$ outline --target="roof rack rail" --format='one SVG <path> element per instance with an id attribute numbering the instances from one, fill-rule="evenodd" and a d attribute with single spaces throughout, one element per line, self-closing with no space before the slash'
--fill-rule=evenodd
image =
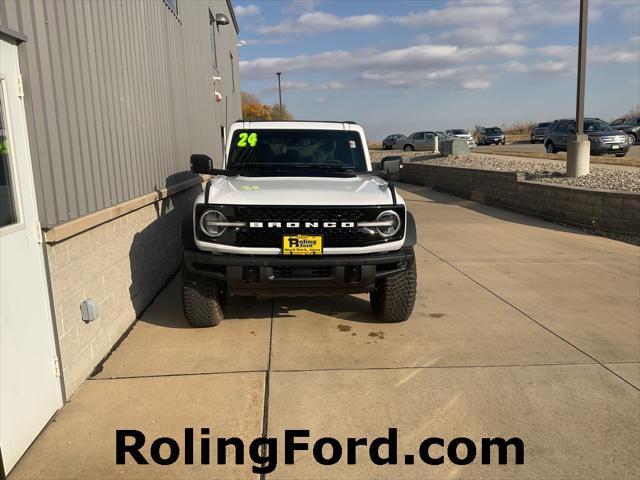
<path id="1" fill-rule="evenodd" d="M 354 121 L 347 121 L 325 120 L 248 120 L 240 119 L 236 122 L 242 122 L 265 123 L 285 122 L 298 123 L 302 122 L 309 123 L 331 123 L 352 124 L 358 124 Z"/>

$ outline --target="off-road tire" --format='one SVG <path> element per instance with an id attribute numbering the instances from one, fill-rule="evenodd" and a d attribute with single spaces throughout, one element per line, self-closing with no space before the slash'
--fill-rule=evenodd
<path id="1" fill-rule="evenodd" d="M 205 277 L 196 275 L 183 268 L 182 275 L 182 299 L 184 316 L 190 325 L 197 328 L 210 327 L 218 325 L 224 318 L 220 285 L 215 280 Z"/>
<path id="2" fill-rule="evenodd" d="M 377 280 L 374 290 L 370 294 L 371 307 L 374 315 L 378 321 L 388 323 L 394 323 L 406 321 L 410 316 L 413 309 L 416 296 L 416 268 L 415 259 L 411 259 L 405 271 Z"/>

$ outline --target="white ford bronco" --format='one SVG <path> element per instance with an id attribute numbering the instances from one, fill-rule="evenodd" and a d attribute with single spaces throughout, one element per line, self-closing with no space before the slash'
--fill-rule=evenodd
<path id="1" fill-rule="evenodd" d="M 416 266 L 413 248 L 416 242 L 415 222 L 393 184 L 376 175 L 397 173 L 400 168 L 400 157 L 384 157 L 379 170 L 373 172 L 363 128 L 352 122 L 249 122 L 237 121 L 229 130 L 223 169 L 215 169 L 211 157 L 199 154 L 190 156 L 192 172 L 215 175 L 195 201 L 193 213 L 183 224 L 184 262 L 182 281 L 183 310 L 187 320 L 194 328 L 218 325 L 224 317 L 224 303 L 227 295 L 290 296 L 338 295 L 369 292 L 373 314 L 380 322 L 398 322 L 406 320 L 412 312 L 416 293 Z"/>

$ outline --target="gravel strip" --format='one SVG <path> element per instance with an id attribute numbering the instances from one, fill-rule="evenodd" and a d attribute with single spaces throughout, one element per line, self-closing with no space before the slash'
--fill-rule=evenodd
<path id="1" fill-rule="evenodd" d="M 371 150 L 369 151 L 371 162 L 373 163 L 377 163 L 381 161 L 383 157 L 392 156 L 401 156 L 404 162 L 413 159 L 417 157 L 435 157 L 435 155 L 428 153 L 430 152 L 420 151 L 405 152 L 401 150 Z"/>
<path id="2" fill-rule="evenodd" d="M 591 189 L 631 192 L 640 192 L 640 169 L 627 170 L 613 169 L 592 166 L 588 175 L 575 178 L 565 177 L 565 167 L 563 163 L 556 162 L 517 160 L 509 158 L 502 158 L 494 156 L 480 156 L 476 155 L 471 157 L 444 157 L 427 159 L 405 160 L 409 163 L 422 163 L 436 165 L 452 166 L 490 170 L 520 172 L 524 173 L 527 180 L 549 183 L 568 185 Z"/>

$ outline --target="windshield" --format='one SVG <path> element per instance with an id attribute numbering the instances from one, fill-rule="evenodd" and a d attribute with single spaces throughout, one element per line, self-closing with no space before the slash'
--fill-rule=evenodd
<path id="1" fill-rule="evenodd" d="M 552 124 L 549 122 L 545 122 L 543 123 L 539 123 L 538 126 L 539 127 L 543 128 L 548 127 Z"/>
<path id="2" fill-rule="evenodd" d="M 487 128 L 485 131 L 486 134 L 491 135 L 501 135 L 502 133 L 501 129 L 499 128 Z"/>
<path id="3" fill-rule="evenodd" d="M 601 120 L 585 120 L 584 127 L 584 131 L 587 132 L 613 131 L 615 131 L 610 125 L 605 122 Z"/>
<path id="4" fill-rule="evenodd" d="M 346 172 L 362 172 L 367 170 L 364 150 L 359 133 L 354 131 L 332 130 L 274 129 L 253 129 L 249 130 L 235 130 L 232 140 L 226 169 L 241 171 L 270 171 L 274 173 L 309 171 Z"/>
<path id="5" fill-rule="evenodd" d="M 469 133 L 466 130 L 462 129 L 454 129 L 452 130 L 451 130 L 454 135 L 467 134 Z"/>
<path id="6" fill-rule="evenodd" d="M 630 117 L 624 120 L 624 122 L 625 125 L 632 125 L 638 123 L 638 121 L 640 118 L 640 117 Z"/>

